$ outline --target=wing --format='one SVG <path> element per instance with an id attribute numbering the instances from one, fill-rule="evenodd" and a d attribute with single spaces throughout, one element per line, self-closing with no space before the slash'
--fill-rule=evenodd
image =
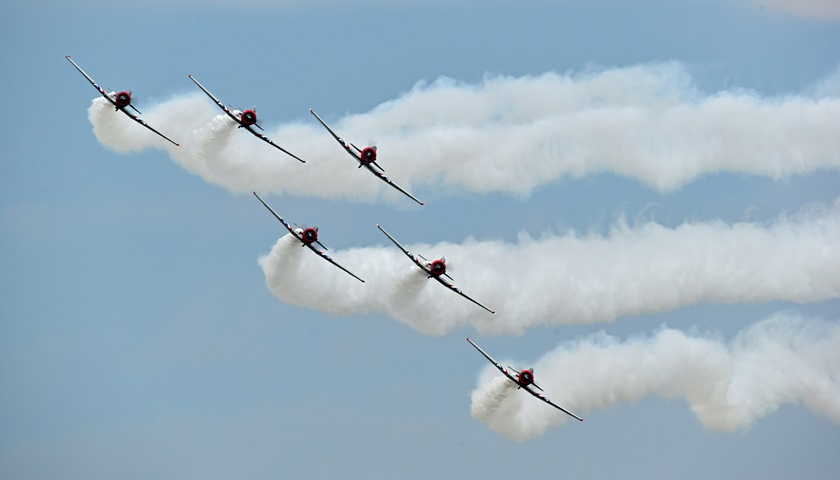
<path id="1" fill-rule="evenodd" d="M 73 61 L 69 55 L 65 57 L 93 86 L 97 91 L 111 103 L 116 106 L 115 101 L 107 94 L 103 88 L 102 88 L 88 75 Z"/>
<path id="2" fill-rule="evenodd" d="M 306 163 L 305 160 L 298 157 L 276 144 L 267 137 L 251 128 L 251 126 L 244 126 L 249 132 L 268 143 L 278 149 L 290 156 L 294 158 L 302 163 Z"/>
<path id="3" fill-rule="evenodd" d="M 310 113 L 316 117 L 316 118 L 322 125 L 345 150 L 354 158 L 361 164 L 362 162 L 360 157 L 356 153 L 352 151 L 349 144 L 348 144 L 331 129 L 323 120 L 322 118 L 315 113 L 313 109 L 310 109 Z"/>
<path id="4" fill-rule="evenodd" d="M 303 242 L 303 240 L 286 221 L 275 212 L 256 192 L 252 192 L 264 206 L 281 222 L 294 237 Z"/>
<path id="5" fill-rule="evenodd" d="M 201 84 L 191 75 L 187 76 L 207 95 L 229 116 L 239 124 L 242 125 L 241 119 L 234 115 L 229 108 L 228 108 L 221 102 Z"/>
<path id="6" fill-rule="evenodd" d="M 495 314 L 496 312 L 472 298 L 465 294 L 460 289 L 449 283 L 445 281 L 439 276 L 434 276 L 435 279 L 443 285 L 447 287 L 458 294 L 489 312 Z"/>
<path id="7" fill-rule="evenodd" d="M 180 146 L 180 145 L 164 135 L 149 125 L 143 120 L 137 116 L 130 113 L 123 108 L 119 109 L 120 110 L 129 117 L 145 127 L 176 146 Z"/>
<path id="8" fill-rule="evenodd" d="M 530 389 L 527 385 L 524 389 L 537 398 L 538 398 L 550 405 L 556 408 L 580 421 L 583 421 L 583 419 L 575 414 L 556 404 L 549 399 L 543 395 Z"/>
<path id="9" fill-rule="evenodd" d="M 377 228 L 381 231 L 406 255 L 420 268 L 425 272 L 431 276 L 431 272 L 426 268 L 422 262 L 404 247 L 393 237 L 379 225 L 377 223 Z"/>
<path id="10" fill-rule="evenodd" d="M 370 164 L 363 164 L 367 169 L 376 176 L 394 188 L 413 200 L 420 205 L 424 205 L 424 203 L 399 186 L 388 178 L 387 176 L 371 167 Z"/>
<path id="11" fill-rule="evenodd" d="M 505 369 L 501 364 L 496 361 L 491 357 L 482 349 L 477 345 L 469 338 L 466 340 L 474 347 L 488 360 L 498 369 L 512 381 L 518 385 L 519 385 L 518 380 Z"/>
<path id="12" fill-rule="evenodd" d="M 364 163 L 358 153 L 352 150 L 350 145 L 335 133 L 311 108 L 310 113 L 316 117 L 316 118 L 341 146 L 355 159 L 359 162 L 359 164 L 364 166 L 376 176 L 394 188 L 410 198 L 419 204 L 424 206 L 424 203 L 396 184 L 382 173 L 374 169 L 368 164 Z"/>
<path id="13" fill-rule="evenodd" d="M 310 244 L 306 244 L 307 248 L 308 247 L 322 258 L 326 260 L 356 279 L 365 284 L 365 281 L 348 270 L 336 262 L 325 253 L 317 249 Z"/>

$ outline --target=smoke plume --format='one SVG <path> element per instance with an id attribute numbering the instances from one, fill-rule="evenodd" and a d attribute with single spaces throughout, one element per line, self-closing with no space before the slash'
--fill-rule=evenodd
<path id="1" fill-rule="evenodd" d="M 534 326 L 610 322 L 620 316 L 656 313 L 702 302 L 728 303 L 785 301 L 805 303 L 839 298 L 840 290 L 840 199 L 829 206 L 809 207 L 796 214 L 781 216 L 770 223 L 687 222 L 672 229 L 652 222 L 634 226 L 619 221 L 607 235 L 567 233 L 534 239 L 523 233 L 516 243 L 468 239 L 459 244 L 414 245 L 402 238 L 408 250 L 431 259 L 445 255 L 448 261 L 457 264 L 456 285 L 471 297 L 497 311 L 497 315 L 490 314 L 427 277 L 405 255 L 383 237 L 385 245 L 331 251 L 332 258 L 367 281 L 363 285 L 304 248 L 290 234 L 279 239 L 268 255 L 259 260 L 269 288 L 282 301 L 336 315 L 352 315 L 373 312 L 386 314 L 426 334 L 439 335 L 468 324 L 487 334 L 519 334 Z M 390 231 L 399 240 L 400 232 Z"/>
<path id="2" fill-rule="evenodd" d="M 623 341 L 602 333 L 568 343 L 545 355 L 533 363 L 536 379 L 552 401 L 580 415 L 595 417 L 598 411 L 619 403 L 635 402 L 651 394 L 670 399 L 684 399 L 703 427 L 711 430 L 730 431 L 748 429 L 759 419 L 770 414 L 784 404 L 802 404 L 816 414 L 828 417 L 832 422 L 840 423 L 840 323 L 801 318 L 791 314 L 778 314 L 742 330 L 729 343 L 713 334 L 686 333 L 664 327 L 650 336 L 632 337 Z M 480 375 L 479 384 L 472 394 L 472 415 L 506 438 L 523 440 L 540 436 L 550 427 L 562 425 L 569 420 L 566 415 L 521 391 L 490 365 Z"/>
<path id="3" fill-rule="evenodd" d="M 342 137 L 359 145 L 371 136 L 379 139 L 379 161 L 394 181 L 423 198 L 423 190 L 493 192 L 527 196 L 536 188 L 561 179 L 609 172 L 635 179 L 663 192 L 672 191 L 701 176 L 721 172 L 736 172 L 778 179 L 825 169 L 840 169 L 840 137 L 835 126 L 840 124 L 840 98 L 813 93 L 766 98 L 754 92 L 736 89 L 708 94 L 698 91 L 683 65 L 672 63 L 568 74 L 549 73 L 526 77 L 487 76 L 480 84 L 464 84 L 443 78 L 430 84 L 420 82 L 399 98 L 382 103 L 369 112 L 337 118 L 321 110 L 322 116 Z M 301 164 L 241 129 L 199 92 L 149 108 L 145 120 L 183 146 L 174 147 L 115 112 L 103 98 L 95 100 L 88 113 L 99 142 L 121 153 L 154 147 L 166 149 L 178 165 L 210 182 L 237 192 L 259 191 L 310 197 L 339 198 L 370 202 L 382 196 L 397 204 L 407 200 L 368 173 L 354 168 L 357 164 L 307 112 L 301 112 L 302 121 L 267 129 L 269 138 L 309 163 Z M 821 92 L 837 91 L 840 75 L 835 74 L 822 82 Z"/>

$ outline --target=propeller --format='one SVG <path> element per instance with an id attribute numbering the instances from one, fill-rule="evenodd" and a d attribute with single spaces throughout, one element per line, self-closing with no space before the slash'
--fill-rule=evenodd
<path id="1" fill-rule="evenodd" d="M 130 98 L 129 99 L 129 103 L 127 106 L 134 110 L 137 114 L 142 115 L 142 113 L 134 106 L 134 102 L 138 99 L 138 97 L 134 95 L 133 90 L 132 91 L 131 89 L 126 91 L 128 94 Z"/>
<path id="2" fill-rule="evenodd" d="M 370 145 L 373 150 L 378 152 L 377 142 L 374 140 L 368 140 L 368 145 Z M 371 162 L 374 166 L 382 172 L 384 173 L 385 171 L 376 161 L 372 161 L 374 162 Z"/>
<path id="3" fill-rule="evenodd" d="M 449 279 L 453 282 L 455 281 L 454 278 L 449 275 L 449 272 L 453 271 L 453 264 L 450 264 L 452 263 L 446 261 L 445 256 L 442 256 L 440 260 L 445 264 L 446 268 L 446 270 L 443 274 L 443 276 L 447 277 Z"/>
<path id="4" fill-rule="evenodd" d="M 264 131 L 264 130 L 259 124 L 255 122 L 254 125 L 262 131 Z M 255 116 L 257 115 L 256 112 L 256 106 L 254 105 L 251 110 L 253 111 Z"/>

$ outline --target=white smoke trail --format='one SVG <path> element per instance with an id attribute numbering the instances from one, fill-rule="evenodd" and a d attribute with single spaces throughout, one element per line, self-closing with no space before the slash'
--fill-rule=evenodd
<path id="1" fill-rule="evenodd" d="M 368 113 L 338 119 L 324 118 L 345 138 L 356 143 L 375 135 L 380 141 L 380 161 L 394 181 L 410 191 L 417 187 L 446 191 L 502 192 L 522 196 L 557 179 L 609 172 L 636 179 L 661 191 L 671 191 L 701 176 L 718 172 L 738 172 L 778 179 L 825 169 L 840 169 L 840 137 L 835 126 L 840 124 L 840 97 L 810 94 L 768 98 L 741 89 L 705 95 L 696 90 L 683 65 L 666 63 L 575 74 L 548 73 L 534 77 L 488 77 L 480 84 L 472 85 L 441 79 L 429 85 L 421 83 L 399 98 L 381 104 Z M 183 146 L 177 149 L 123 117 L 119 122 L 103 112 L 110 107 L 102 98 L 92 104 L 89 115 L 98 139 L 107 146 L 122 152 L 152 147 L 164 147 L 181 166 L 206 180 L 237 192 L 259 191 L 328 198 L 347 198 L 367 202 L 383 196 L 400 203 L 406 199 L 367 173 L 353 168 L 357 165 L 314 119 L 269 130 L 267 135 L 283 147 L 308 161 L 304 166 L 246 132 L 237 130 L 233 122 L 212 119 L 221 112 L 198 92 L 148 109 L 147 122 Z M 837 91 L 840 73 L 822 81 L 821 92 Z"/>
<path id="2" fill-rule="evenodd" d="M 483 387 L 473 391 L 472 396 L 471 415 L 478 420 L 485 422 L 491 422 L 497 415 L 502 418 L 507 417 L 510 412 L 503 412 L 499 414 L 499 410 L 503 403 L 509 396 L 511 392 L 516 390 L 516 385 L 504 376 L 494 376 L 489 382 L 485 383 Z"/>
<path id="3" fill-rule="evenodd" d="M 748 429 L 759 419 L 773 412 L 783 404 L 803 404 L 813 412 L 840 424 L 840 324 L 801 318 L 788 314 L 778 314 L 741 331 L 728 343 L 713 335 L 687 334 L 665 327 L 649 337 L 635 337 L 622 341 L 602 333 L 564 345 L 533 363 L 540 385 L 551 400 L 579 414 L 607 408 L 620 402 L 633 402 L 649 395 L 684 399 L 705 429 L 728 431 Z M 500 391 L 496 369 L 489 365 L 482 373 L 478 387 L 472 394 L 472 415 L 509 439 L 522 440 L 539 436 L 550 427 L 565 424 L 567 416 L 524 392 L 513 390 Z"/>
<path id="4" fill-rule="evenodd" d="M 459 266 L 455 282 L 466 294 L 498 311 L 492 315 L 424 276 L 408 258 L 390 244 L 331 252 L 335 260 L 367 281 L 364 285 L 305 250 L 286 246 L 294 242 L 289 235 L 280 239 L 270 253 L 259 260 L 272 293 L 285 302 L 340 315 L 383 312 L 426 334 L 441 334 L 468 324 L 487 334 L 520 333 L 531 327 L 549 324 L 583 324 L 611 321 L 618 317 L 660 312 L 702 302 L 816 302 L 840 297 L 840 198 L 832 206 L 812 207 L 794 215 L 784 215 L 769 224 L 748 223 L 726 224 L 722 222 L 686 223 L 670 229 L 654 222 L 632 227 L 621 221 L 605 236 L 568 234 L 534 239 L 522 233 L 517 244 L 467 239 L 463 244 L 406 245 L 413 253 L 436 259 L 443 255 Z"/>

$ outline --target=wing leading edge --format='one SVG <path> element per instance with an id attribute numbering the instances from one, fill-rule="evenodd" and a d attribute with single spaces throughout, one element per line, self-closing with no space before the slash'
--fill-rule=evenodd
<path id="1" fill-rule="evenodd" d="M 511 375 L 500 363 L 496 361 L 488 354 L 476 344 L 469 338 L 467 336 L 466 340 L 476 349 L 489 361 L 500 371 L 511 380 L 516 383 L 519 383 L 515 376 Z"/>
<path id="2" fill-rule="evenodd" d="M 426 268 L 422 262 L 409 251 L 393 237 L 383 228 L 377 223 L 377 228 L 389 238 L 393 243 L 421 269 L 428 274 L 431 275 L 431 272 Z"/>

